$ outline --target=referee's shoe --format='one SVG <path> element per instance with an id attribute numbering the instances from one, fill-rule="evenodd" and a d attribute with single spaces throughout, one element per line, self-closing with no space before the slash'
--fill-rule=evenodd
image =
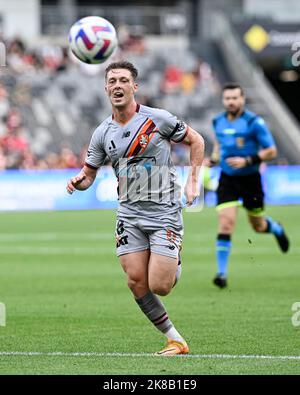
<path id="1" fill-rule="evenodd" d="M 218 273 L 214 279 L 213 278 L 213 283 L 217 286 L 222 289 L 227 287 L 227 281 L 226 277 L 223 276 L 219 274 Z"/>
<path id="2" fill-rule="evenodd" d="M 282 225 L 283 224 L 278 224 L 281 226 L 282 232 L 279 234 L 274 234 L 275 237 L 277 241 L 282 252 L 286 253 L 288 251 L 289 247 L 289 240 L 286 234 Z"/>

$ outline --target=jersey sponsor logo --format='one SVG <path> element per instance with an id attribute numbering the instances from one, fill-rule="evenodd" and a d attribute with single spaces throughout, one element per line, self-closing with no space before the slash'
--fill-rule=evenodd
<path id="1" fill-rule="evenodd" d="M 131 165 L 135 163 L 139 163 L 143 162 L 142 165 L 142 166 L 146 168 L 150 168 L 156 164 L 156 159 L 155 157 L 141 156 L 142 157 L 133 158 L 126 160 L 125 164 L 126 164 L 128 168 Z"/>
<path id="2" fill-rule="evenodd" d="M 118 248 L 122 245 L 127 245 L 128 243 L 128 235 L 126 235 L 122 237 L 118 237 L 118 239 L 116 241 L 116 248 Z"/>
<path id="3" fill-rule="evenodd" d="M 173 206 L 181 199 L 181 188 L 174 178 L 169 166 L 165 165 L 157 166 L 155 157 L 137 156 L 139 157 L 121 158 L 115 166 L 118 177 L 118 198 L 119 202 L 129 202 L 148 201 L 160 203 L 164 202 Z M 172 239 L 171 234 L 170 235 L 170 239 Z"/>
<path id="4" fill-rule="evenodd" d="M 236 133 L 236 130 L 231 128 L 226 128 L 228 129 L 224 129 L 223 132 L 225 134 L 231 135 Z"/>
<path id="5" fill-rule="evenodd" d="M 117 248 L 121 246 L 122 245 L 127 245 L 128 243 L 128 235 L 124 235 L 125 230 L 124 226 L 124 222 L 123 220 L 119 220 L 117 223 L 115 235 L 116 241 L 116 246 Z"/>

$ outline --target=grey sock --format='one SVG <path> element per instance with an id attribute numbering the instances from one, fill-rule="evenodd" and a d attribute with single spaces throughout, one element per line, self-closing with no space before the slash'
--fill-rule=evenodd
<path id="1" fill-rule="evenodd" d="M 166 311 L 162 303 L 156 295 L 155 296 L 150 290 L 146 295 L 140 298 L 135 299 L 140 308 L 143 312 L 148 318 L 161 332 L 166 333 L 169 329 L 173 327 L 172 323 L 169 319 Z"/>

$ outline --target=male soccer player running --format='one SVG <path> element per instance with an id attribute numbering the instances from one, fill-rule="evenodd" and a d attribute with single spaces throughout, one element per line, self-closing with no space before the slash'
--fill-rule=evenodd
<path id="1" fill-rule="evenodd" d="M 186 202 L 190 205 L 199 194 L 198 177 L 204 153 L 204 139 L 190 127 L 165 110 L 152 108 L 137 104 L 134 95 L 138 88 L 136 81 L 138 72 L 131 63 L 123 61 L 110 64 L 105 71 L 106 91 L 112 106 L 112 113 L 94 132 L 88 150 L 84 166 L 78 175 L 70 179 L 66 189 L 71 195 L 75 189 L 84 190 L 91 186 L 96 176 L 97 171 L 104 162 L 107 155 L 110 159 L 118 180 L 119 204 L 116 228 L 117 254 L 127 277 L 128 285 L 139 307 L 148 318 L 167 338 L 167 346 L 156 355 L 168 355 L 185 354 L 189 352 L 187 343 L 171 322 L 163 304 L 156 295 L 168 295 L 178 278 L 181 269 L 179 257 L 179 252 L 183 234 L 183 230 L 179 186 L 176 182 L 175 170 L 170 157 L 170 141 L 190 144 L 190 171 L 185 188 Z"/>
<path id="2" fill-rule="evenodd" d="M 236 83 L 229 83 L 223 86 L 223 104 L 225 111 L 214 118 L 213 123 L 216 139 L 211 158 L 211 165 L 215 164 L 220 161 L 221 172 L 217 194 L 217 207 L 219 223 L 216 244 L 217 274 L 213 281 L 218 287 L 223 288 L 227 286 L 227 270 L 231 244 L 231 238 L 236 222 L 239 199 L 242 198 L 244 206 L 248 213 L 249 222 L 255 231 L 261 233 L 273 233 L 282 251 L 287 253 L 289 246 L 289 242 L 282 225 L 264 214 L 264 197 L 259 170 L 259 163 L 271 160 L 276 156 L 277 152 L 273 138 L 267 126 L 261 117 L 245 109 L 245 98 L 242 87 Z"/>

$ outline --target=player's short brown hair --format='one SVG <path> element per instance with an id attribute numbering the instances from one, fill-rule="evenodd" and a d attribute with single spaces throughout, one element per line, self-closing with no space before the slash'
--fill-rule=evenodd
<path id="1" fill-rule="evenodd" d="M 105 79 L 107 79 L 107 75 L 109 71 L 116 69 L 125 69 L 129 70 L 132 76 L 134 81 L 135 81 L 138 75 L 138 71 L 133 64 L 127 61 L 117 61 L 119 62 L 114 62 L 109 64 L 105 70 Z"/>

